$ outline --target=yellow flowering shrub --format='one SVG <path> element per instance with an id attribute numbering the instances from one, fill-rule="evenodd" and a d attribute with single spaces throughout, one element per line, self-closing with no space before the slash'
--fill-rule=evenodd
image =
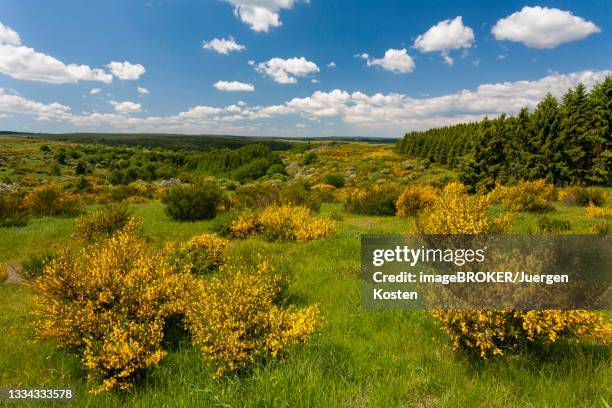
<path id="1" fill-rule="evenodd" d="M 612 216 L 612 208 L 601 207 L 597 207 L 592 204 L 588 204 L 590 205 L 586 208 L 586 212 L 589 217 L 594 218 L 611 218 Z"/>
<path id="2" fill-rule="evenodd" d="M 283 277 L 274 271 L 266 261 L 260 261 L 256 271 L 248 271 L 238 267 L 224 269 L 210 280 L 198 279 L 198 289 L 193 292 L 194 300 L 188 302 L 186 309 L 186 325 L 192 334 L 194 343 L 216 366 L 215 376 L 218 377 L 227 372 L 243 369 L 268 356 L 275 357 L 289 347 L 306 341 L 318 328 L 320 319 L 318 308 L 313 306 L 302 309 L 283 308 L 276 303 L 283 287 Z"/>
<path id="3" fill-rule="evenodd" d="M 601 342 L 605 344 L 609 343 L 612 328 L 602 315 L 587 311 L 564 311 L 554 310 L 532 311 L 504 310 L 437 310 L 432 313 L 440 320 L 445 330 L 450 336 L 455 349 L 461 348 L 475 352 L 481 357 L 486 358 L 498 355 L 503 355 L 514 352 L 535 343 L 554 343 L 558 338 L 567 337 L 584 338 Z"/>
<path id="4" fill-rule="evenodd" d="M 139 222 L 130 214 L 126 205 L 118 203 L 110 203 L 90 214 L 79 217 L 75 222 L 73 230 L 72 238 L 81 243 L 91 243 L 98 239 L 107 238 L 118 230 L 122 229 L 128 224 L 130 224 L 130 229 L 136 230 Z"/>
<path id="5" fill-rule="evenodd" d="M 231 222 L 230 228 L 230 232 L 231 236 L 239 238 L 246 238 L 252 235 L 256 234 L 259 226 L 258 219 L 255 213 L 249 212 L 251 211 L 246 211 L 240 216 L 235 220 Z"/>
<path id="6" fill-rule="evenodd" d="M 168 262 L 164 253 L 153 251 L 144 239 L 136 235 L 128 222 L 125 228 L 109 238 L 84 247 L 76 253 L 65 250 L 48 264 L 42 274 L 32 284 L 38 291 L 35 297 L 36 330 L 41 338 L 56 340 L 60 346 L 76 348 L 82 352 L 82 361 L 88 372 L 88 379 L 97 383 L 94 393 L 116 389 L 131 388 L 133 377 L 144 369 L 158 364 L 165 353 L 162 348 L 163 331 L 166 319 L 178 313 L 181 297 L 190 290 L 193 275 L 179 272 Z"/>
<path id="7" fill-rule="evenodd" d="M 403 190 L 396 203 L 397 215 L 402 218 L 416 215 L 425 208 L 435 202 L 438 191 L 433 187 L 429 185 L 424 185 L 418 184 L 416 185 L 410 186 Z"/>
<path id="8" fill-rule="evenodd" d="M 494 218 L 487 213 L 492 204 L 492 197 L 480 195 L 469 195 L 463 184 L 454 182 L 447 185 L 437 197 L 435 201 L 422 212 L 417 218 L 414 230 L 407 231 L 428 234 L 468 234 L 501 233 L 509 231 L 513 217 L 510 213 Z"/>
<path id="9" fill-rule="evenodd" d="M 441 323 L 444 329 L 450 336 L 454 347 L 476 352 L 483 358 L 505 354 L 535 343 L 551 343 L 562 337 L 590 338 L 602 342 L 608 342 L 611 331 L 610 325 L 601 314 L 585 311 L 553 311 L 489 310 L 437 310 L 432 313 Z M 478 195 L 471 196 L 466 193 L 464 186 L 458 183 L 451 183 L 445 187 L 433 205 L 425 209 L 417 220 L 417 232 L 425 234 L 472 234 L 503 233 L 508 231 L 512 220 L 508 214 L 494 219 L 487 213 L 494 199 L 490 194 L 486 196 Z"/>
<path id="10" fill-rule="evenodd" d="M 232 223 L 230 229 L 233 236 L 243 238 L 251 235 L 258 234 L 271 241 L 307 241 L 326 237 L 332 234 L 335 228 L 335 223 L 331 220 L 326 218 L 313 216 L 308 208 L 289 204 L 288 205 L 272 205 L 255 214 L 247 213 Z"/>
<path id="11" fill-rule="evenodd" d="M 554 208 L 551 202 L 554 197 L 554 189 L 552 184 L 548 184 L 545 180 L 536 180 L 532 181 L 521 181 L 515 186 L 508 187 L 504 186 L 497 186 L 491 194 L 494 200 L 500 202 L 506 210 L 520 211 L 546 211 Z"/>
<path id="12" fill-rule="evenodd" d="M 180 244 L 174 250 L 170 249 L 169 253 L 173 254 L 177 266 L 193 274 L 205 274 L 217 271 L 225 262 L 225 253 L 229 245 L 229 241 L 219 237 L 215 234 L 202 234 L 193 237 L 188 242 Z"/>

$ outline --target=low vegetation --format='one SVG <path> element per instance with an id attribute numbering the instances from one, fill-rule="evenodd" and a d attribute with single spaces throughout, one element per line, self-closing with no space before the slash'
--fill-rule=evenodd
<path id="1" fill-rule="evenodd" d="M 162 144 L 159 138 L 134 136 L 123 146 L 116 137 L 96 144 L 79 143 L 92 137 L 84 134 L 70 140 L 0 137 L 0 306 L 0 387 L 63 387 L 76 389 L 79 406 L 400 406 L 607 406 L 610 401 L 610 321 L 608 312 L 499 310 L 495 311 L 364 311 L 360 305 L 360 234 L 509 234 L 610 234 L 609 149 L 601 144 L 612 128 L 588 121 L 585 129 L 571 125 L 574 119 L 598 116 L 581 104 L 586 101 L 599 107 L 610 80 L 590 91 L 572 89 L 561 104 L 547 97 L 533 112 L 409 134 L 396 146 L 370 143 L 329 141 L 262 143 L 202 147 L 191 137 Z M 551 155 L 551 133 L 539 126 L 547 119 L 576 153 L 573 158 Z"/>

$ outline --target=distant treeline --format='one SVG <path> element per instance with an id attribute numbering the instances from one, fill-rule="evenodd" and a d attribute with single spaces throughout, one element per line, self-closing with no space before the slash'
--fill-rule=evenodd
<path id="1" fill-rule="evenodd" d="M 288 150 L 295 144 L 285 140 L 263 137 L 229 136 L 205 135 L 153 134 L 75 133 L 68 134 L 32 134 L 32 136 L 53 140 L 65 141 L 79 143 L 93 143 L 111 146 L 162 148 L 174 150 L 207 150 L 223 148 L 235 149 L 252 144 L 262 144 L 273 150 Z M 12 132 L 4 132 L 8 134 L 17 134 Z"/>
<path id="2" fill-rule="evenodd" d="M 525 107 L 515 116 L 502 115 L 494 119 L 485 118 L 480 122 L 407 133 L 396 145 L 397 152 L 415 156 L 459 169 L 462 182 L 474 188 L 482 187 L 491 188 L 496 184 L 510 184 L 520 180 L 546 179 L 555 184 L 611 185 L 610 169 L 612 162 L 612 76 L 608 76 L 604 81 L 596 85 L 589 93 L 582 83 L 567 91 L 560 104 L 550 93 L 539 103 L 532 113 Z"/>
<path id="3" fill-rule="evenodd" d="M 53 159 L 56 173 L 61 172 L 60 165 L 74 167 L 76 175 L 86 175 L 97 169 L 107 169 L 107 179 L 111 184 L 118 185 L 128 184 L 137 180 L 149 181 L 179 177 L 186 178 L 189 174 L 217 176 L 242 181 L 257 180 L 265 175 L 284 174 L 285 169 L 278 153 L 270 148 L 261 144 L 252 144 L 232 150 L 227 148 L 201 152 L 191 150 L 177 151 L 160 148 L 145 149 L 130 147 L 91 145 L 84 144 L 58 148 L 53 151 L 49 146 L 45 145 L 40 149 L 47 153 L 54 153 L 48 157 Z"/>

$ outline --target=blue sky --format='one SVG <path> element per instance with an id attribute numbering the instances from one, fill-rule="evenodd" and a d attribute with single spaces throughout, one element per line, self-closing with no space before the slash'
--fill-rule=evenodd
<path id="1" fill-rule="evenodd" d="M 557 95 L 581 81 L 590 87 L 612 70 L 611 5 L 609 0 L 527 2 L 356 0 L 123 0 L 98 2 L 30 0 L 5 0 L 0 3 L 0 129 L 49 132 L 78 131 L 162 132 L 294 136 L 360 135 L 369 136 L 400 136 L 407 131 L 478 119 L 486 115 L 515 112 L 522 106 L 533 107 L 547 91 Z"/>

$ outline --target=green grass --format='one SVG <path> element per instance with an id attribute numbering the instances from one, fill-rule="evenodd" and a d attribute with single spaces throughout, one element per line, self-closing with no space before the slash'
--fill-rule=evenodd
<path id="1" fill-rule="evenodd" d="M 360 307 L 359 284 L 359 235 L 366 232 L 385 233 L 402 232 L 407 222 L 393 217 L 368 217 L 342 213 L 344 219 L 332 238 L 301 244 L 264 242 L 258 239 L 234 240 L 230 249 L 233 256 L 260 253 L 291 273 L 290 301 L 298 305 L 318 304 L 326 320 L 323 331 L 306 345 L 291 350 L 283 361 L 271 361 L 240 375 L 213 380 L 210 369 L 198 351 L 186 343 L 174 350 L 133 389 L 124 394 L 112 393 L 91 397 L 77 356 L 67 351 L 56 349 L 52 343 L 34 341 L 30 315 L 32 291 L 23 286 L 0 283 L 0 387 L 73 387 L 77 393 L 76 407 L 113 407 L 121 405 L 139 407 L 269 407 L 363 407 L 392 407 L 405 406 L 428 407 L 505 407 L 512 406 L 557 407 L 604 407 L 612 402 L 610 349 L 594 345 L 559 342 L 549 349 L 490 361 L 479 361 L 452 350 L 447 337 L 427 312 L 367 311 Z M 25 228 L 0 230 L 0 260 L 18 259 L 28 252 L 67 241 L 73 219 L 37 219 Z M 134 211 L 143 221 L 143 231 L 157 243 L 168 240 L 183 240 L 207 230 L 210 222 L 180 223 L 168 220 L 159 202 L 132 206 Z M 552 214 L 556 217 L 572 218 L 572 227 L 582 229 L 595 222 L 584 217 L 584 209 L 564 207 Z M 533 219 L 533 215 L 523 214 L 516 223 L 519 231 Z M 327 204 L 320 210 L 324 215 L 341 211 L 341 206 Z"/>

